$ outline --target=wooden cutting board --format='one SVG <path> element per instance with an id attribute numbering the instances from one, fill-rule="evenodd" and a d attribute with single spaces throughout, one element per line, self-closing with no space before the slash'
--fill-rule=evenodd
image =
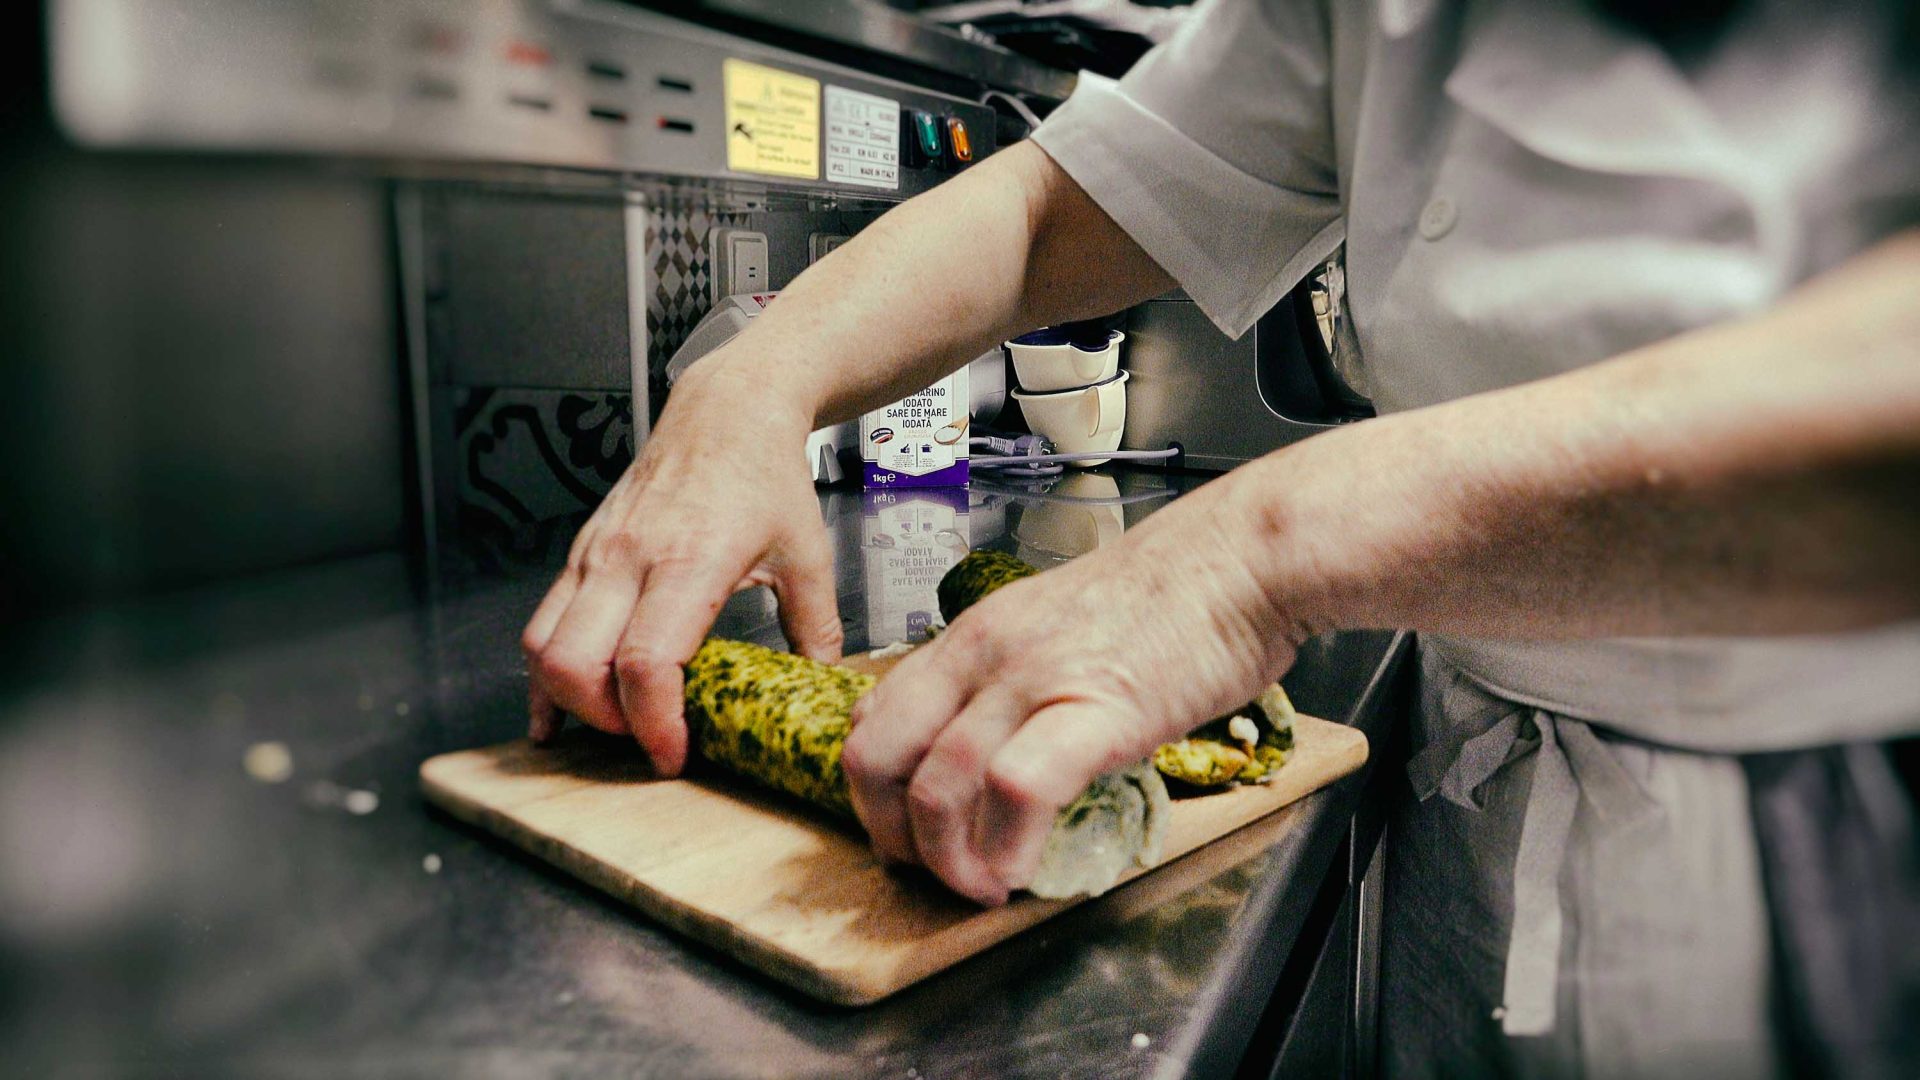
<path id="1" fill-rule="evenodd" d="M 432 757 L 419 769 L 427 798 L 454 816 L 496 835 L 669 925 L 817 998 L 846 1005 L 870 1004 L 1084 901 L 1039 899 L 1023 894 L 1002 908 L 984 909 L 957 897 L 924 872 L 885 870 L 857 830 L 788 798 L 715 775 L 658 781 L 633 743 L 575 730 L 545 749 L 523 740 Z M 1367 739 L 1354 729 L 1302 715 L 1295 725 L 1295 752 L 1271 783 L 1174 800 L 1161 867 L 1129 875 L 1177 876 L 1183 857 L 1358 769 L 1367 760 Z M 847 665 L 872 670 L 881 666 L 859 656 Z"/>

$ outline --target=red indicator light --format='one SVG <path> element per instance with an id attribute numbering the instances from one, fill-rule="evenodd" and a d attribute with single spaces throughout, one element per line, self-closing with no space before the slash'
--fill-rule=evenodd
<path id="1" fill-rule="evenodd" d="M 550 66 L 553 61 L 552 53 L 546 47 L 536 43 L 522 40 L 509 41 L 505 49 L 505 58 L 510 63 L 523 66 L 542 67 Z"/>

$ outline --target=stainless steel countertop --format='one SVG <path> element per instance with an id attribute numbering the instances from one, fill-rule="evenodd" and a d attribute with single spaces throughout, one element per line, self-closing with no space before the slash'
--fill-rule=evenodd
<path id="1" fill-rule="evenodd" d="M 0 1036 L 17 1071 L 202 1075 L 645 1075 L 747 1077 L 1102 1077 L 1207 1073 L 1236 1061 L 1358 798 L 1358 776 L 1304 802 L 1300 829 L 1179 896 L 1157 897 L 1152 875 L 869 1009 L 819 1005 L 646 921 L 597 893 L 428 809 L 416 791 L 415 767 L 430 754 L 512 738 L 523 731 L 525 682 L 515 639 L 544 581 L 495 582 L 424 602 L 399 555 L 325 565 L 18 627 L 0 666 Z M 1302 710 L 1379 731 L 1397 637 L 1359 632 L 1311 641 L 1285 683 Z M 1122 507 L 976 494 L 964 530 L 974 544 L 1044 553 L 1094 541 L 1166 502 L 1156 497 Z M 912 607 L 925 576 L 870 598 L 865 581 L 888 570 L 875 529 L 932 518 L 863 516 L 858 493 L 825 494 L 851 648 L 868 644 L 869 626 Z M 742 593 L 722 616 L 721 633 L 775 639 L 765 597 Z M 263 784 L 241 768 L 247 747 L 270 739 L 291 749 L 292 778 Z M 1137 496 L 1166 484 L 1158 474 L 1124 473 L 1115 490 Z M 340 805 L 346 791 L 375 792 L 378 807 L 359 815 Z"/>

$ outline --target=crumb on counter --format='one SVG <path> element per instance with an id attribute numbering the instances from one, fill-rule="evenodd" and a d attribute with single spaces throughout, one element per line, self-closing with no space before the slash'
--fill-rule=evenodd
<path id="1" fill-rule="evenodd" d="M 279 784 L 289 779 L 293 772 L 293 758 L 290 750 L 285 743 L 277 741 L 262 741 L 249 746 L 244 752 L 242 761 L 243 769 L 255 781 L 265 784 Z"/>

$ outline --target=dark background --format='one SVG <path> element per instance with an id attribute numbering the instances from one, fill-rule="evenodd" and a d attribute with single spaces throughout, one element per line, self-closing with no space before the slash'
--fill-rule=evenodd
<path id="1" fill-rule="evenodd" d="M 78 152 L 55 134 L 47 108 L 43 17 L 37 5 L 17 5 L 9 16 L 0 75 L 0 349 L 6 373 L 0 406 L 0 612 L 77 605 L 352 554 L 399 548 L 407 536 L 403 396 L 386 185 L 365 172 L 261 160 Z"/>

